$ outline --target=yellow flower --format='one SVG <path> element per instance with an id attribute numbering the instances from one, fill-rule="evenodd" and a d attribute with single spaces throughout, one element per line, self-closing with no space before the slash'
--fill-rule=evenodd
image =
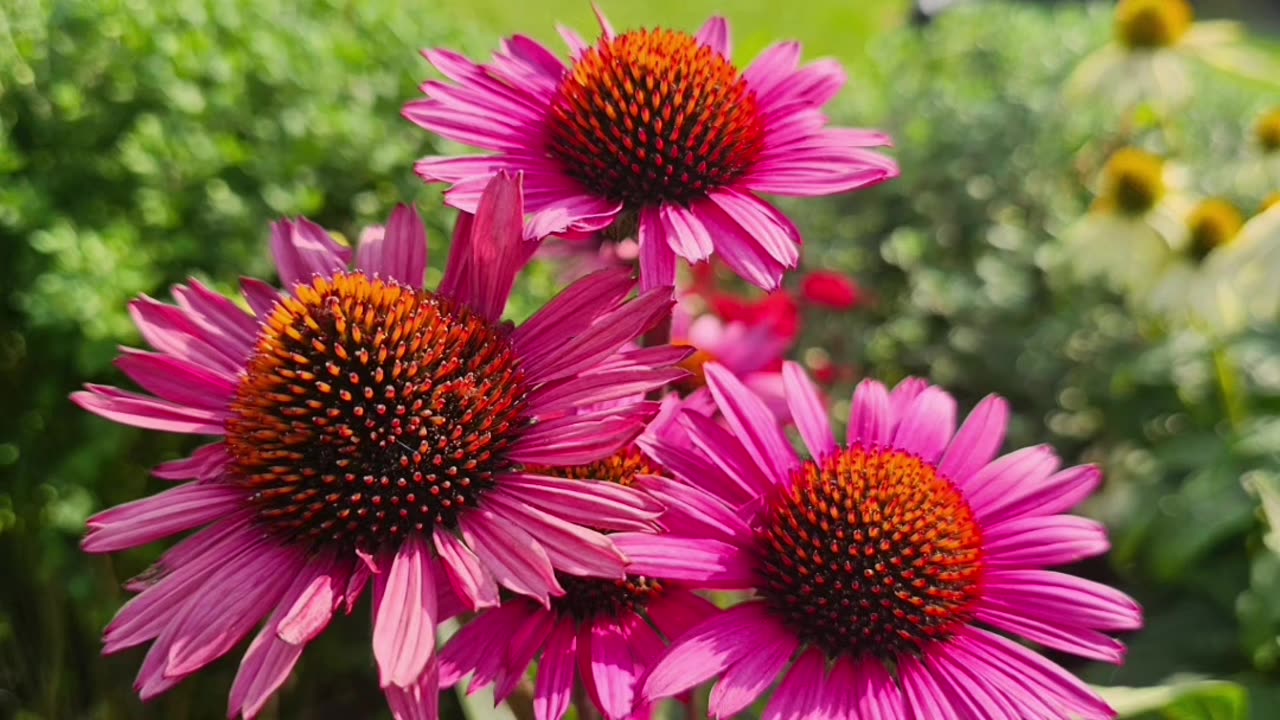
<path id="1" fill-rule="evenodd" d="M 1115 9 L 1112 41 L 1083 59 L 1067 83 L 1068 96 L 1091 103 L 1100 98 L 1123 110 L 1145 103 L 1164 111 L 1189 99 L 1192 88 L 1191 61 L 1199 61 L 1221 70 L 1276 84 L 1280 79 L 1275 63 L 1267 54 L 1245 46 L 1243 30 L 1239 24 L 1231 21 L 1194 21 L 1194 13 L 1188 0 L 1120 0 Z"/>
<path id="2" fill-rule="evenodd" d="M 1117 42 L 1131 49 L 1150 49 L 1175 45 L 1193 25 L 1194 13 L 1189 3 L 1184 0 L 1120 0 L 1115 13 L 1115 30 Z"/>
<path id="3" fill-rule="evenodd" d="M 1280 150 L 1280 106 L 1262 115 L 1256 123 L 1254 129 L 1254 137 L 1259 147 L 1266 153 L 1275 153 Z"/>
<path id="4" fill-rule="evenodd" d="M 1280 205 L 1273 205 L 1245 222 L 1237 209 L 1227 201 L 1213 199 L 1202 202 L 1188 218 L 1189 241 L 1185 255 L 1167 266 L 1151 296 L 1151 306 L 1173 324 L 1184 324 L 1211 335 L 1224 335 L 1239 331 L 1249 322 L 1273 323 L 1280 314 L 1280 286 L 1274 281 L 1280 271 Z"/>
<path id="5" fill-rule="evenodd" d="M 1188 204 L 1181 190 L 1181 172 L 1156 155 L 1134 148 L 1122 148 L 1111 156 L 1099 175 L 1095 188 L 1095 200 L 1089 212 L 1068 229 L 1064 238 L 1069 260 L 1078 274 L 1085 278 L 1102 277 L 1114 289 L 1136 299 L 1149 291 L 1163 269 L 1186 244 Z"/>
<path id="6" fill-rule="evenodd" d="M 1244 218 L 1237 208 L 1229 202 L 1219 199 L 1209 199 L 1201 203 L 1193 210 L 1188 222 L 1189 235 L 1188 252 L 1196 261 L 1203 261 L 1211 252 L 1232 242 L 1244 223 Z"/>

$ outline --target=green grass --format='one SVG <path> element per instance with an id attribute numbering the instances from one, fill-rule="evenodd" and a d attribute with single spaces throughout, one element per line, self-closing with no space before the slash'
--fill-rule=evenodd
<path id="1" fill-rule="evenodd" d="M 741 61 L 751 59 L 763 48 L 781 39 L 796 39 L 804 44 L 806 58 L 832 56 L 853 64 L 863 62 L 867 41 L 878 33 L 903 24 L 909 4 L 906 0 L 879 0 L 874 3 L 832 1 L 798 2 L 782 6 L 775 0 L 736 0 L 732 4 L 717 0 L 659 0 L 641 3 L 630 0 L 610 0 L 599 3 L 617 30 L 658 25 L 694 31 L 713 14 L 724 14 L 731 21 L 735 53 Z M 555 30 L 557 22 L 575 29 L 586 38 L 594 37 L 598 28 L 589 3 L 584 0 L 546 0 L 539 2 L 513 2 L 509 0 L 446 0 L 439 6 L 482 35 L 487 32 L 496 35 L 526 34 L 556 49 L 564 48 Z"/>

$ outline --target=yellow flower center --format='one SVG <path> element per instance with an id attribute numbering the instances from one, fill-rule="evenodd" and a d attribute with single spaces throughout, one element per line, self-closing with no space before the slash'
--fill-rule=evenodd
<path id="1" fill-rule="evenodd" d="M 1280 192 L 1276 192 L 1267 196 L 1262 203 L 1259 212 L 1265 212 L 1280 205 Z"/>
<path id="2" fill-rule="evenodd" d="M 1147 50 L 1171 46 L 1177 43 L 1192 25 L 1194 14 L 1188 0 L 1121 0 L 1116 9 L 1115 20 L 1115 32 L 1118 42 L 1127 48 Z"/>
<path id="3" fill-rule="evenodd" d="M 1198 260 L 1202 260 L 1213 250 L 1229 243 L 1235 238 L 1244 221 L 1240 212 L 1229 202 L 1219 199 L 1211 199 L 1203 202 L 1193 211 L 1188 222 L 1190 236 L 1189 253 Z"/>
<path id="4" fill-rule="evenodd" d="M 1255 139 L 1264 152 L 1271 153 L 1280 151 L 1280 106 L 1264 114 L 1258 121 L 1254 129 Z"/>
<path id="5" fill-rule="evenodd" d="M 1166 189 L 1163 177 L 1163 160 L 1155 155 L 1132 148 L 1125 148 L 1116 152 L 1108 161 L 1103 172 L 1102 193 L 1098 201 L 1099 209 L 1131 215 L 1143 215 L 1152 209 L 1164 196 Z"/>

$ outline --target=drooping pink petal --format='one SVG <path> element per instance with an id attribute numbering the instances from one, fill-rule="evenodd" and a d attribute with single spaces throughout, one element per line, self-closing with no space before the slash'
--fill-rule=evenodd
<path id="1" fill-rule="evenodd" d="M 260 630 L 248 648 L 236 674 L 229 696 L 228 717 L 252 718 L 257 716 L 265 704 L 287 679 L 301 656 L 304 646 L 283 641 L 276 636 L 268 624 Z"/>
<path id="2" fill-rule="evenodd" d="M 941 474 L 958 482 L 974 473 L 994 459 L 1004 440 L 1009 417 L 1009 405 L 1003 398 L 990 394 L 976 406 L 952 439 L 937 468 Z"/>
<path id="3" fill-rule="evenodd" d="M 749 229 L 742 224 L 743 219 L 723 209 L 719 203 L 706 198 L 691 205 L 690 212 L 714 240 L 716 253 L 741 278 L 766 291 L 771 291 L 779 287 L 784 273 L 795 266 L 776 258 Z M 777 240 L 778 229 L 773 228 L 766 237 L 771 240 Z M 778 242 L 770 242 L 769 248 L 779 249 L 783 246 Z M 798 261 L 798 247 L 793 246 L 795 256 Z"/>
<path id="4" fill-rule="evenodd" d="M 762 720 L 819 720 L 818 713 L 821 703 L 826 672 L 826 660 L 817 648 L 811 648 L 803 654 L 786 674 L 762 715 Z"/>
<path id="5" fill-rule="evenodd" d="M 382 686 L 395 685 L 405 689 L 417 683 L 435 652 L 437 612 L 437 595 L 431 566 L 430 549 L 420 536 L 412 536 L 404 540 L 387 570 L 375 576 L 374 599 L 373 648 Z"/>
<path id="6" fill-rule="evenodd" d="M 816 387 L 798 363 L 788 361 L 783 364 L 783 381 L 790 414 L 813 458 L 819 460 L 834 454 L 837 450 L 826 407 Z"/>
<path id="7" fill-rule="evenodd" d="M 508 638 L 505 651 L 505 667 L 499 675 L 494 688 L 495 702 L 503 702 L 521 682 L 533 660 L 543 648 L 558 618 L 557 614 L 552 612 L 535 612 L 529 621 L 519 628 L 516 633 Z"/>
<path id="8" fill-rule="evenodd" d="M 526 504 L 566 521 L 574 522 L 589 517 L 591 526 L 609 530 L 631 530 L 642 531 L 654 529 L 654 521 L 663 513 L 663 505 L 645 493 L 610 482 L 595 482 L 523 473 L 503 476 L 503 487 Z"/>
<path id="9" fill-rule="evenodd" d="M 697 625 L 722 611 L 703 597 L 688 591 L 675 587 L 648 603 L 648 616 L 658 630 L 668 639 L 677 639 Z"/>
<path id="10" fill-rule="evenodd" d="M 759 467 L 764 468 L 771 478 L 778 479 L 785 478 L 799 462 L 775 417 L 757 396 L 752 393 L 731 373 L 716 363 L 707 363 L 704 368 L 708 386 L 727 424 L 742 441 L 743 445 Z"/>
<path id="11" fill-rule="evenodd" d="M 351 250 L 343 246 L 324 229 L 304 217 L 294 221 L 283 220 L 272 224 L 271 248 L 283 286 L 289 287 L 295 284 L 310 282 L 314 275 L 327 276 L 347 269 L 351 259 Z"/>
<path id="12" fill-rule="evenodd" d="M 898 671 L 899 681 L 902 687 L 906 706 L 911 713 L 911 717 L 941 720 L 965 720 L 950 701 L 947 694 L 933 677 L 925 664 L 915 657 L 905 656 L 899 660 Z"/>
<path id="13" fill-rule="evenodd" d="M 539 541 L 552 565 L 556 570 L 570 575 L 609 578 L 621 580 L 625 577 L 624 566 L 625 558 L 605 535 L 578 524 L 563 520 L 541 510 L 523 505 L 516 496 L 507 495 L 500 486 L 486 497 L 487 505 L 496 517 L 524 530 Z M 589 522 L 590 518 L 583 518 L 577 522 Z"/>
<path id="14" fill-rule="evenodd" d="M 492 683 L 505 668 L 506 649 L 517 630 L 529 624 L 534 615 L 543 614 L 538 606 L 531 602 L 517 599 L 482 613 L 465 625 L 451 638 L 439 654 L 441 687 L 451 687 L 473 674 L 471 693 Z"/>
<path id="15" fill-rule="evenodd" d="M 634 706 L 637 677 L 640 671 L 636 666 L 627 636 L 619 626 L 609 621 L 598 620 L 590 627 L 590 676 L 600 708 L 608 719 L 619 719 L 629 717 Z"/>
<path id="16" fill-rule="evenodd" d="M 646 291 L 662 287 L 674 286 L 676 279 L 676 255 L 666 235 L 667 230 L 657 208 L 646 208 L 640 215 L 638 234 L 641 290 Z"/>
<path id="17" fill-rule="evenodd" d="M 741 548 L 720 540 L 634 533 L 617 533 L 610 536 L 614 544 L 628 559 L 627 570 L 629 574 L 673 580 L 701 589 L 716 590 L 738 590 L 751 588 L 758 579 L 753 565 Z"/>
<path id="18" fill-rule="evenodd" d="M 443 564 L 453 589 L 469 606 L 469 610 L 474 611 L 486 607 L 494 607 L 500 603 L 496 581 L 476 555 L 451 532 L 439 529 L 432 534 L 435 548 Z"/>
<path id="19" fill-rule="evenodd" d="M 710 234 L 697 215 L 681 205 L 667 203 L 659 207 L 659 215 L 662 226 L 662 234 L 672 251 L 692 264 L 702 262 L 708 259 L 714 251 L 714 243 Z"/>
<path id="20" fill-rule="evenodd" d="M 275 546 L 271 540 L 259 540 L 251 555 L 241 561 L 224 565 L 209 576 L 203 591 L 190 596 L 179 614 L 160 635 L 152 649 L 163 653 L 162 671 L 165 676 L 173 677 L 182 676 L 196 671 L 225 654 L 274 608 L 299 569 L 300 561 L 296 554 Z M 215 599 L 207 593 L 215 587 L 218 594 Z"/>
<path id="21" fill-rule="evenodd" d="M 756 647 L 755 651 L 742 657 L 729 667 L 711 692 L 708 708 L 711 716 L 717 718 L 732 718 L 757 700 L 779 677 L 790 662 L 792 656 L 799 645 L 798 639 L 775 623 L 761 623 L 752 630 Z"/>
<path id="22" fill-rule="evenodd" d="M 396 207 L 387 226 L 381 233 L 370 235 L 364 238 L 357 249 L 355 267 L 369 274 L 396 281 L 413 288 L 422 288 L 427 264 L 427 236 L 420 216 L 414 207 L 402 204 Z"/>
<path id="23" fill-rule="evenodd" d="M 855 670 L 854 675 L 857 679 L 855 694 L 857 698 L 858 715 L 865 718 L 899 718 L 906 717 L 902 694 L 895 682 L 878 659 L 862 661 Z"/>
<path id="24" fill-rule="evenodd" d="M 533 701 L 534 712 L 537 720 L 561 720 L 569 707 L 572 697 L 575 676 L 576 640 L 577 632 L 574 621 L 569 617 L 558 621 L 548 638 L 539 667 Z"/>
<path id="25" fill-rule="evenodd" d="M 788 268 L 796 268 L 799 258 L 800 233 L 792 222 L 768 203 L 751 194 L 729 188 L 724 188 L 708 194 L 708 198 L 729 216 L 775 261 Z"/>
<path id="26" fill-rule="evenodd" d="M 566 337 L 575 337 L 583 332 L 604 313 L 617 307 L 634 287 L 634 281 L 625 270 L 600 270 L 578 280 L 560 293 L 512 333 L 511 340 L 521 354 L 525 365 L 543 363 L 551 366 Z M 526 368 L 526 373 L 537 376 L 538 372 Z"/>
<path id="27" fill-rule="evenodd" d="M 245 500 L 243 490 L 229 485 L 206 483 L 187 483 L 152 496 L 114 507 L 92 516 L 86 523 L 89 531 L 81 543 L 85 552 L 102 553 L 138 547 L 215 521 L 239 508 Z"/>
<path id="28" fill-rule="evenodd" d="M 730 541 L 736 540 L 745 543 L 752 537 L 752 530 L 731 508 L 717 497 L 701 491 L 689 484 L 654 475 L 638 475 L 633 485 L 667 507 L 662 517 L 662 522 L 667 531 L 675 535 L 698 537 L 714 537 Z"/>
<path id="29" fill-rule="evenodd" d="M 596 309 L 588 310 L 596 315 L 594 322 L 575 336 L 561 336 L 557 341 L 559 345 L 557 357 L 525 361 L 522 365 L 527 377 L 534 381 L 546 382 L 562 378 L 575 376 L 593 367 L 617 351 L 624 344 L 637 338 L 669 313 L 674 302 L 669 288 L 658 288 L 642 293 L 632 301 L 603 313 Z"/>
<path id="30" fill-rule="evenodd" d="M 438 720 L 439 715 L 438 706 L 438 662 L 432 657 L 422 673 L 412 685 L 405 687 L 393 684 L 382 688 L 394 720 Z"/>
<path id="31" fill-rule="evenodd" d="M 651 702 L 683 692 L 722 673 L 727 668 L 744 657 L 757 651 L 755 636 L 756 629 L 772 620 L 761 602 L 745 602 L 704 621 L 674 641 L 643 682 L 641 694 L 645 701 Z"/>
<path id="32" fill-rule="evenodd" d="M 555 577 L 553 567 L 543 546 L 525 531 L 502 520 L 487 510 L 474 510 L 460 515 L 459 526 L 464 540 L 486 566 L 499 584 L 513 591 L 536 599 L 545 607 L 549 607 L 551 595 L 560 595 L 564 592 Z"/>

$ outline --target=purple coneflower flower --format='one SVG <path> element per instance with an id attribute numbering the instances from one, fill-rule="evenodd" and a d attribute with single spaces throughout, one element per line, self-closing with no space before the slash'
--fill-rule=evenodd
<path id="1" fill-rule="evenodd" d="M 730 717 L 743 710 L 780 679 L 764 718 L 889 718 L 913 720 L 965 720 L 971 718 L 1110 718 L 1115 714 L 1093 691 L 1056 664 L 993 629 L 1086 658 L 1119 663 L 1124 646 L 1103 632 L 1137 629 L 1141 611 L 1131 598 L 1104 585 L 1045 569 L 1100 554 L 1109 548 L 1104 528 L 1091 520 L 1063 513 L 1093 492 L 1101 477 L 1093 466 L 1059 469 L 1059 459 L 1047 446 L 1028 447 L 997 458 L 1008 420 L 1007 403 L 995 396 L 981 402 L 957 432 L 955 401 L 945 391 L 911 378 L 890 393 L 875 381 L 864 381 L 855 392 L 846 446 L 837 445 L 816 389 L 798 366 L 789 362 L 783 372 L 791 415 L 813 459 L 801 460 L 761 401 L 721 366 L 707 365 L 707 380 L 728 429 L 690 412 L 681 418 L 698 453 L 653 451 L 654 458 L 681 480 L 704 490 L 701 501 L 671 504 L 663 520 L 673 534 L 660 536 L 625 533 L 612 536 L 632 561 L 628 571 L 709 589 L 754 590 L 754 597 L 700 624 L 671 645 L 643 683 L 641 701 L 653 702 L 718 676 L 709 707 L 712 717 Z"/>
<path id="2" fill-rule="evenodd" d="M 560 720 L 566 712 L 578 686 L 607 720 L 650 717 L 650 707 L 636 707 L 635 698 L 638 682 L 666 648 L 666 639 L 677 637 L 718 611 L 715 606 L 674 582 L 663 582 L 630 573 L 624 580 L 564 576 L 559 579 L 566 592 L 547 607 L 525 598 L 510 600 L 477 616 L 456 634 L 441 652 L 441 684 L 453 685 L 471 676 L 470 692 L 494 685 L 495 701 L 500 703 L 516 688 L 535 659 L 538 665 L 532 706 L 537 720 Z M 643 450 L 655 443 L 681 408 L 670 396 L 662 413 L 636 443 L 597 463 L 570 467 L 529 469 L 533 472 L 562 477 L 607 480 L 624 487 L 636 487 L 667 503 L 678 504 L 690 496 L 690 488 L 663 476 L 663 470 Z"/>
<path id="3" fill-rule="evenodd" d="M 739 275 L 764 289 L 776 288 L 784 271 L 798 264 L 800 235 L 791 222 L 757 193 L 801 197 L 821 196 L 864 188 L 898 175 L 894 161 L 866 149 L 890 144 L 882 133 L 830 127 L 822 108 L 842 89 L 846 78 L 838 63 L 823 60 L 800 68 L 801 45 L 790 41 L 768 49 L 743 72 L 731 61 L 729 24 L 724 18 L 714 17 L 695 35 L 661 28 L 616 34 L 599 11 L 600 41 L 591 46 L 570 29 L 560 30 L 572 53 L 568 66 L 539 43 L 519 35 L 506 40 L 489 64 L 479 65 L 451 52 L 430 49 L 423 54 L 450 82 L 427 82 L 421 87 L 428 98 L 408 104 L 403 114 L 414 123 L 444 137 L 487 151 L 489 155 L 423 158 L 416 170 L 426 180 L 453 184 L 446 197 L 456 207 L 472 211 L 489 176 L 497 170 L 524 171 L 531 236 L 608 230 L 613 238 L 637 237 L 643 288 L 675 284 L 676 256 L 699 263 L 715 252 Z"/>
<path id="4" fill-rule="evenodd" d="M 121 551 L 196 529 L 129 588 L 140 591 L 105 630 L 106 653 L 152 642 L 135 686 L 144 699 L 158 695 L 227 652 L 260 623 L 231 691 L 230 714 L 255 715 L 340 605 L 350 609 L 373 578 L 373 647 L 383 687 L 397 719 L 435 716 L 437 620 L 460 611 L 497 605 L 500 587 L 545 604 L 564 592 L 561 577 L 594 576 L 623 579 L 624 558 L 605 535 L 581 524 L 637 530 L 651 526 L 661 507 L 641 492 L 608 483 L 529 475 L 522 465 L 589 463 L 630 444 L 657 409 L 655 402 L 619 402 L 684 374 L 674 366 L 688 351 L 666 347 L 619 351 L 668 311 L 670 293 L 655 291 L 627 301 L 633 282 L 623 273 L 597 273 L 568 288 L 522 326 L 513 329 L 499 321 L 515 276 L 535 244 L 523 241 L 520 181 L 500 173 L 485 191 L 474 218 L 462 218 L 441 285 L 435 293 L 422 289 L 427 260 L 424 228 L 415 210 L 401 206 L 385 228 L 365 232 L 349 270 L 350 252 L 308 220 L 278 223 L 271 244 L 286 293 L 253 279 L 242 283 L 252 314 L 195 282 L 174 288 L 177 307 L 143 297 L 130 308 L 143 336 L 157 352 L 126 350 L 117 365 L 151 396 L 95 385 L 72 397 L 82 407 L 111 420 L 148 429 L 222 437 L 218 442 L 155 470 L 161 479 L 190 481 L 155 496 L 107 510 L 90 519 L 87 552 Z M 614 400 L 607 411 L 585 412 L 583 406 Z"/>

